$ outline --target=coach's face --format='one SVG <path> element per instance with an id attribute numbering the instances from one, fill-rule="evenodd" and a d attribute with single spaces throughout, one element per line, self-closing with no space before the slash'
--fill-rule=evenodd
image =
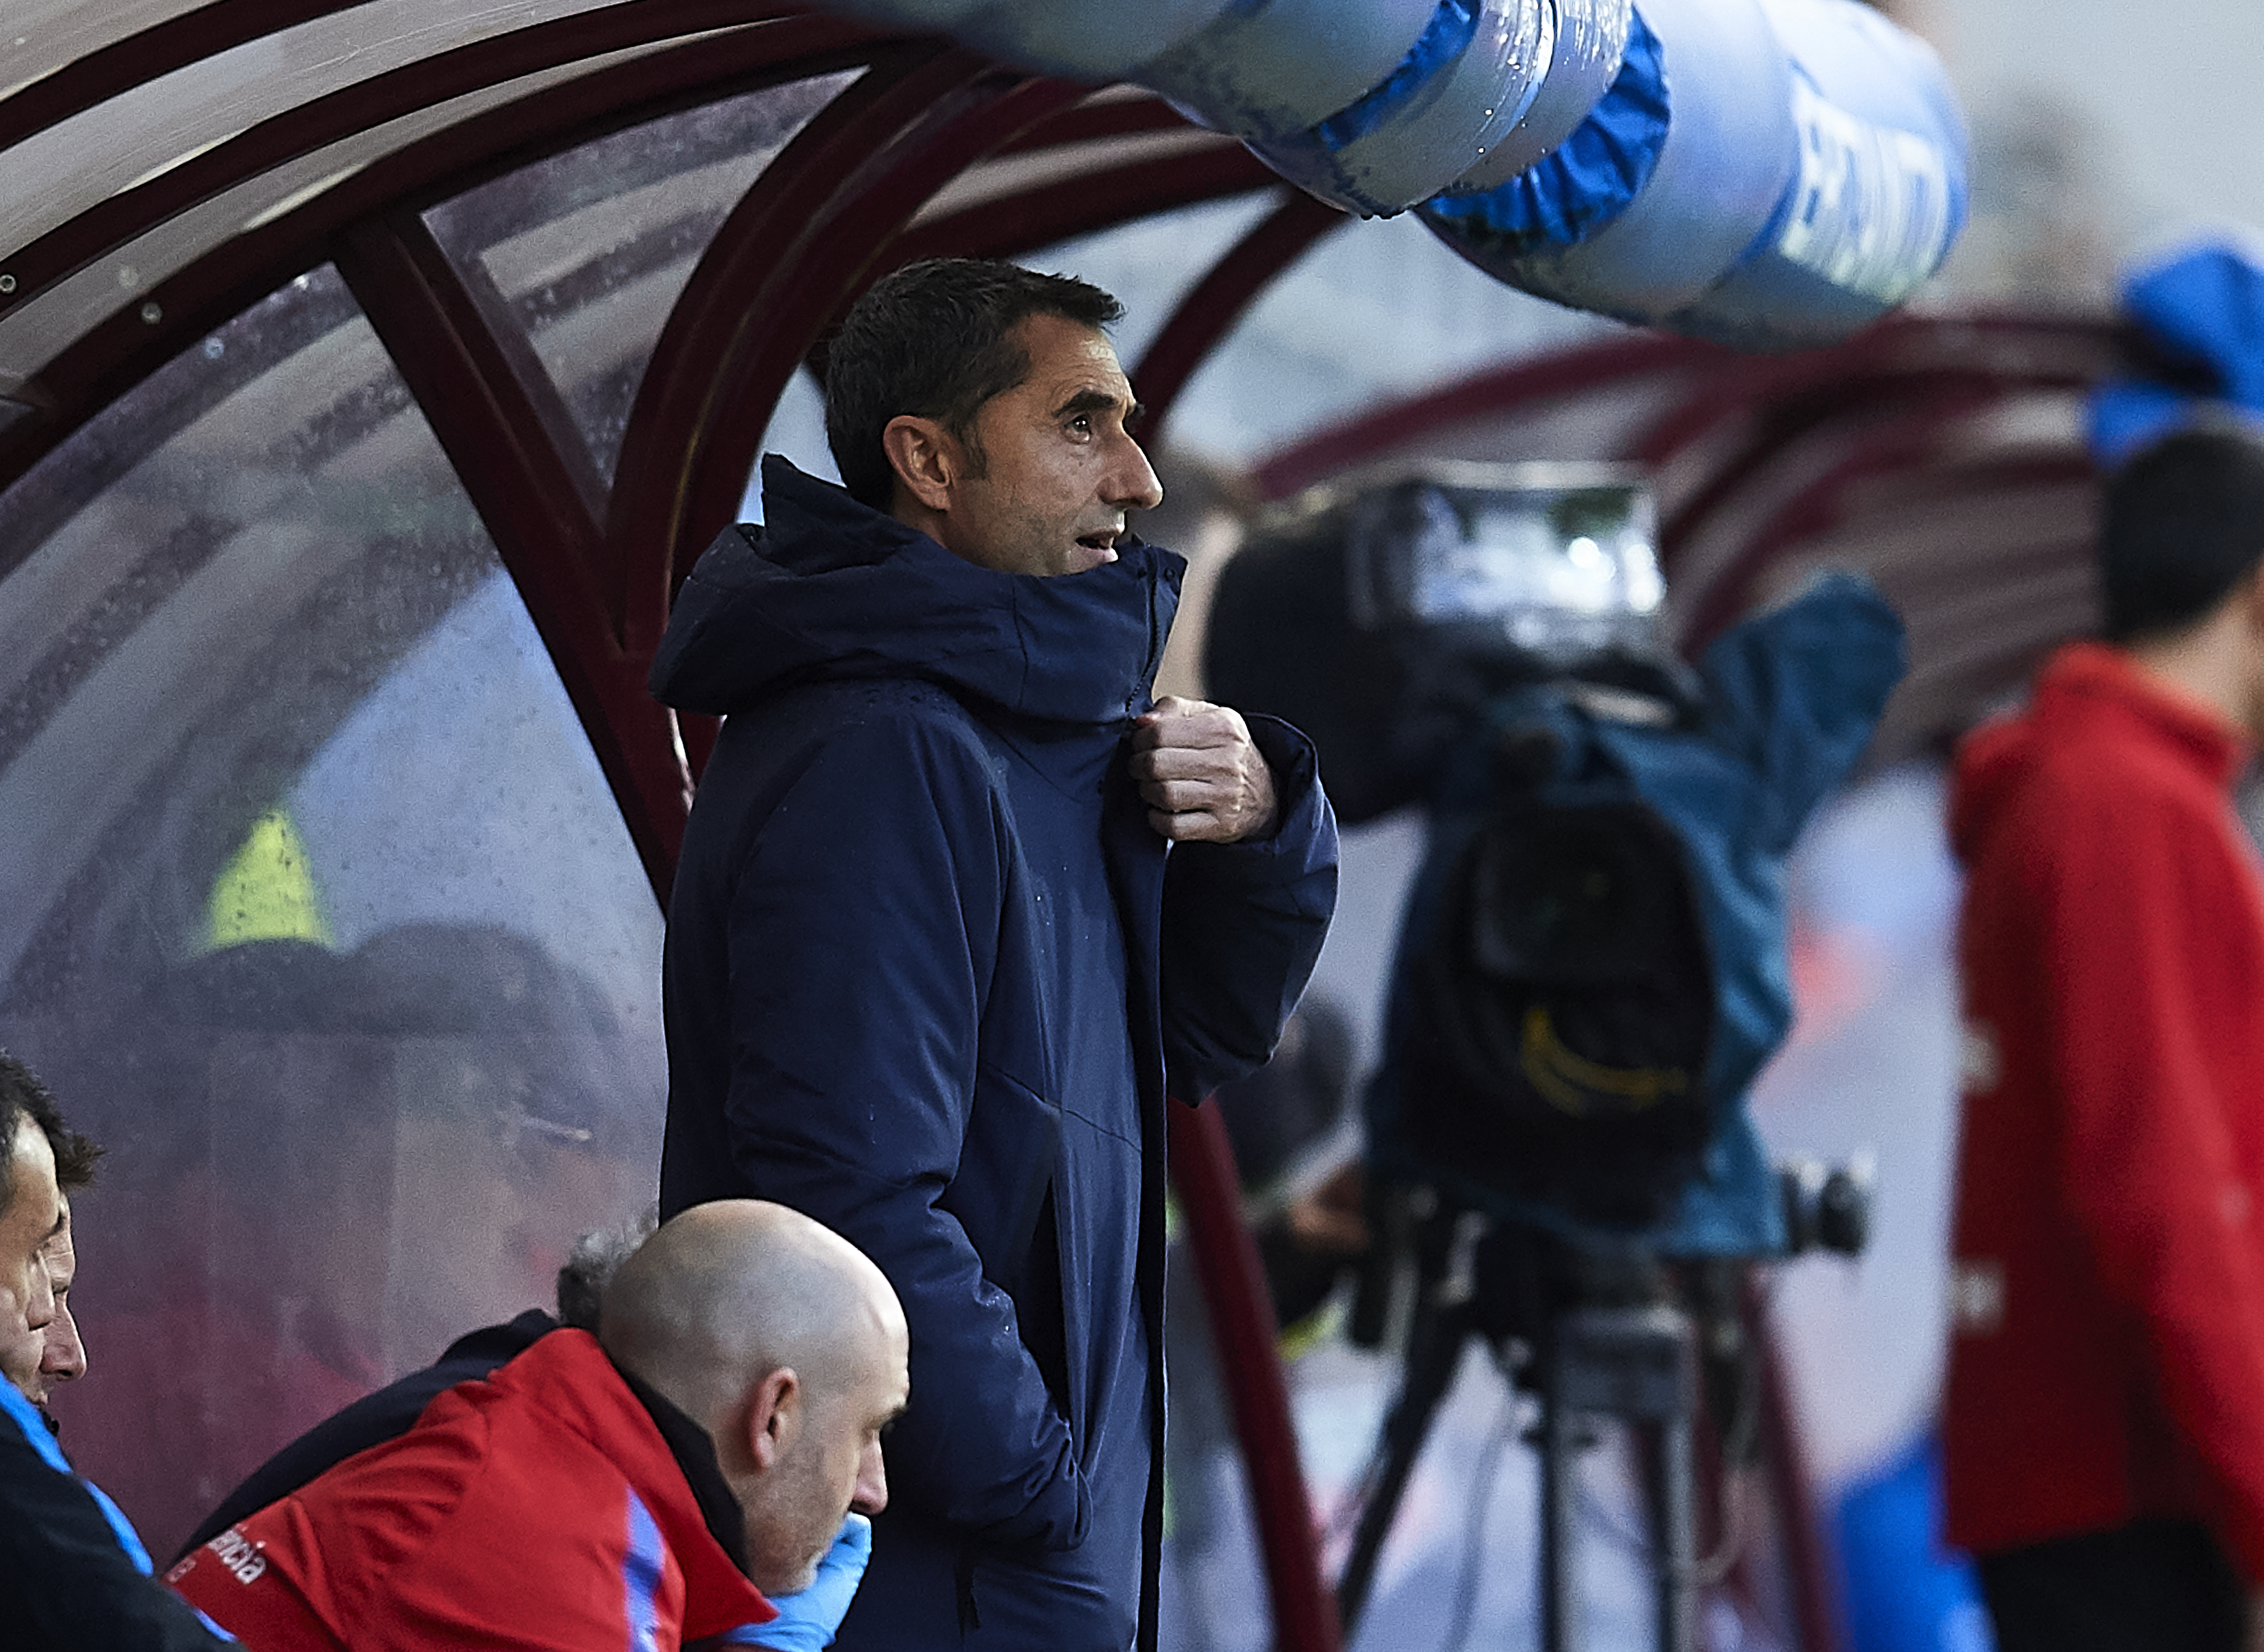
<path id="1" fill-rule="evenodd" d="M 969 562 L 1005 572 L 1044 576 L 1079 573 L 1115 560 L 1117 541 L 1126 534 L 1128 511 L 1159 504 L 1164 492 L 1142 449 L 1125 427 L 1137 408 L 1127 377 L 1107 337 L 1098 330 L 1059 315 L 1035 315 L 1017 324 L 1013 336 L 1030 358 L 1031 370 L 1020 384 L 985 402 L 976 416 L 973 449 L 928 420 L 896 422 L 927 427 L 899 459 L 899 472 L 918 502 L 923 530 Z"/>

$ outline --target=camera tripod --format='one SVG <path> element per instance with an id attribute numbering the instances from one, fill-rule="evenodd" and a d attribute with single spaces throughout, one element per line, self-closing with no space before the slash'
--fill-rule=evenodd
<path id="1" fill-rule="evenodd" d="M 1535 1435 L 1540 1460 L 1539 1613 L 1542 1652 L 1579 1652 L 1582 1638 L 1573 1536 L 1578 1506 L 1578 1455 L 1586 1444 L 1587 1418 L 1616 1417 L 1649 1431 L 1643 1486 L 1653 1536 L 1654 1619 L 1658 1652 L 1693 1652 L 1696 1593 L 1694 1435 L 1699 1408 L 1695 1321 L 1673 1300 L 1658 1261 L 1636 1249 L 1606 1255 L 1576 1250 L 1553 1236 L 1465 1214 L 1423 1221 L 1412 1235 L 1418 1284 L 1400 1391 L 1382 1430 L 1338 1591 L 1339 1615 L 1349 1637 L 1367 1601 L 1376 1562 L 1419 1453 L 1469 1338 L 1486 1339 L 1541 1406 Z M 1381 1340 L 1381 1309 L 1370 1300 L 1355 1306 L 1353 1339 Z"/>

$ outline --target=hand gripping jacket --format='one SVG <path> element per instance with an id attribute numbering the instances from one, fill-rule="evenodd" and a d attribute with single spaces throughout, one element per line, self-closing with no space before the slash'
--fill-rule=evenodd
<path id="1" fill-rule="evenodd" d="M 1412 207 L 1454 250 L 1505 282 L 1556 301 L 1747 348 L 1791 348 L 1840 338 L 1904 301 L 1941 264 L 1963 223 L 1966 206 L 1967 135 L 1941 64 L 1927 46 L 1854 0 L 829 0 L 830 9 L 946 33 L 1008 61 L 1084 79 L 1130 79 L 1157 91 L 1201 123 L 1240 138 L 1288 181 L 1353 213 L 1384 216 Z"/>

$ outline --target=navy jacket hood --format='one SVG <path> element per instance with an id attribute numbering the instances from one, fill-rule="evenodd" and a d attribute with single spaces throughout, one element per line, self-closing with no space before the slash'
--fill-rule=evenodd
<path id="1" fill-rule="evenodd" d="M 1069 723 L 1107 723 L 1143 711 L 1177 605 L 1185 562 L 1174 554 L 1130 539 L 1118 545 L 1118 561 L 1079 575 L 1054 577 L 1001 573 L 967 562 L 918 531 L 772 455 L 762 461 L 766 524 L 728 527 L 700 558 L 681 589 L 649 680 L 655 697 L 683 711 L 728 715 L 787 684 L 822 677 L 919 676 L 1023 717 Z M 1143 588 L 1143 599 L 1127 600 L 1127 581 Z"/>

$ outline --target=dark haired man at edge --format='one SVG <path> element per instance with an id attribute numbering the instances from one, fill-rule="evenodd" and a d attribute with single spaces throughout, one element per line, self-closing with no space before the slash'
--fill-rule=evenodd
<path id="1" fill-rule="evenodd" d="M 70 1469 L 54 1442 L 46 1417 L 12 1382 L 0 1382 L 0 1621 L 11 1652 L 61 1652 L 97 1646 L 107 1652 L 210 1652 L 227 1644 L 193 1610 L 150 1579 L 150 1561 L 135 1532 L 114 1503 Z M 45 1247 L 63 1229 L 64 1208 L 57 1181 L 55 1141 L 71 1143 L 67 1160 L 85 1143 L 62 1126 L 52 1096 L 21 1061 L 0 1050 L 0 1337 L 42 1332 L 56 1317 Z"/>
<path id="2" fill-rule="evenodd" d="M 827 431 L 845 490 L 765 460 L 766 526 L 729 529 L 689 576 L 653 670 L 654 692 L 678 708 L 729 715 L 693 809 L 671 902 L 664 976 L 671 1079 L 662 1177 L 663 1214 L 733 1193 L 791 1204 L 851 1237 L 895 1283 L 911 1325 L 913 1401 L 890 1447 L 894 1496 L 876 1526 L 872 1575 L 839 1634 L 843 1648 L 1114 1652 L 1152 1642 L 1158 1534 L 1165 1095 L 1196 1099 L 1265 1061 L 1316 960 L 1334 902 L 1336 837 L 1309 744 L 1286 725 L 1150 692 L 1185 564 L 1130 535 L 1128 518 L 1162 492 L 1128 424 L 1138 409 L 1104 330 L 1121 307 L 1087 284 L 990 262 L 932 261 L 885 276 L 853 310 L 828 354 Z"/>
<path id="3" fill-rule="evenodd" d="M 49 1403 L 57 1385 L 78 1380 L 87 1370 L 87 1355 L 68 1300 L 77 1272 L 70 1198 L 91 1185 L 105 1148 L 66 1124 L 50 1094 L 17 1062 L 0 1083 L 12 1086 L 45 1134 L 52 1155 L 62 1209 L 61 1225 L 42 1246 L 41 1257 L 48 1275 L 54 1300 L 54 1318 L 37 1330 L 19 1322 L 0 1326 L 0 1373 L 40 1409 L 51 1431 L 58 1426 Z"/>
<path id="4" fill-rule="evenodd" d="M 1948 1536 L 1975 1553 L 2001 1652 L 2166 1652 L 2262 1646 L 2251 1605 L 2264 1573 L 2264 886 L 2229 797 L 2264 723 L 2264 446 L 2234 426 L 2209 424 L 2165 438 L 2109 477 L 2101 548 L 2106 642 L 2069 644 L 2046 663 L 2026 710 L 1977 731 L 1959 752 L 1951 834 L 1969 873 L 1959 937 L 1967 1023 L 1946 1419 Z"/>

